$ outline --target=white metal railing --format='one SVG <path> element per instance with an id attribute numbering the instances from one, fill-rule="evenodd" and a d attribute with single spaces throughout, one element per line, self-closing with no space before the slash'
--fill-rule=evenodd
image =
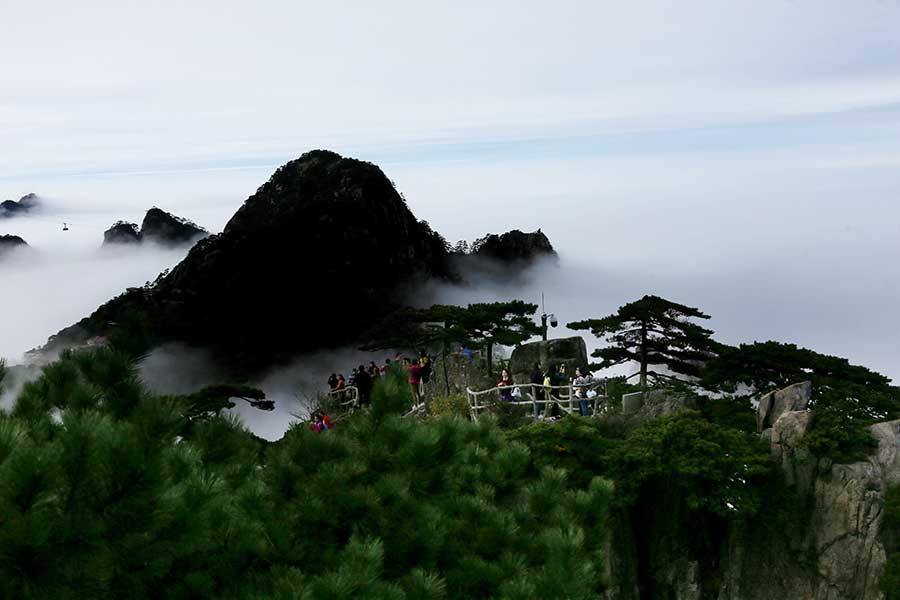
<path id="1" fill-rule="evenodd" d="M 520 394 L 517 398 L 514 394 L 510 403 L 519 406 L 531 406 L 534 417 L 538 415 L 542 406 L 547 412 L 554 404 L 563 410 L 572 413 L 580 410 L 580 401 L 587 401 L 589 405 L 589 411 L 595 415 L 609 410 L 609 400 L 607 392 L 607 380 L 596 380 L 587 385 L 576 385 L 572 382 L 564 386 L 548 386 L 533 383 L 523 384 L 515 384 L 508 386 L 500 386 L 479 391 L 474 391 L 467 387 L 466 391 L 469 401 L 471 418 L 478 419 L 478 412 L 491 408 L 494 404 L 483 401 L 495 393 L 498 401 L 502 401 L 500 397 L 500 391 L 519 389 Z M 596 390 L 602 388 L 595 396 L 589 398 L 586 394 L 590 390 Z M 581 391 L 585 396 L 579 396 L 576 391 Z M 539 390 L 543 399 L 537 399 Z"/>
<path id="2" fill-rule="evenodd" d="M 327 395 L 337 401 L 341 407 L 349 409 L 355 408 L 359 406 L 359 389 L 355 386 L 348 386 L 342 389 L 329 391 Z"/>

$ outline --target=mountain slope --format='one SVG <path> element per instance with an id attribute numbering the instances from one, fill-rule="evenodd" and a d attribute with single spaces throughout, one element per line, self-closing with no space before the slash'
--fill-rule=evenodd
<path id="1" fill-rule="evenodd" d="M 377 166 L 318 149 L 284 165 L 242 205 L 221 233 L 197 242 L 183 262 L 149 288 L 133 289 L 99 308 L 94 314 L 51 338 L 51 346 L 77 343 L 96 335 L 118 336 L 141 350 L 171 338 L 214 349 L 237 366 L 251 369 L 264 366 L 296 353 L 348 343 L 401 300 L 408 286 L 432 277 L 451 277 L 446 244 L 426 223 L 417 220 L 382 171 Z"/>

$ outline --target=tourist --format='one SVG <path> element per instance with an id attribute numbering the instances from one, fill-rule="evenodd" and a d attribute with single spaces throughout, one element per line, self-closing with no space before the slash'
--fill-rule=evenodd
<path id="1" fill-rule="evenodd" d="M 327 381 L 329 388 L 332 392 L 335 388 L 337 384 L 337 377 L 335 373 L 332 373 L 329 377 Z"/>
<path id="2" fill-rule="evenodd" d="M 408 381 L 413 399 L 413 405 L 418 406 L 422 400 L 422 391 L 421 387 L 422 381 L 422 369 L 418 362 L 405 358 L 403 363 L 407 365 Z"/>
<path id="3" fill-rule="evenodd" d="M 589 413 L 588 408 L 589 403 L 587 397 L 587 392 L 594 380 L 592 376 L 587 371 L 580 368 L 576 368 L 575 378 L 573 382 L 576 397 L 579 403 L 579 409 L 581 416 L 588 416 Z"/>
<path id="4" fill-rule="evenodd" d="M 513 398 L 513 389 L 514 383 L 507 369 L 503 369 L 501 372 L 501 377 L 496 386 L 499 390 L 500 400 L 506 402 L 512 402 Z"/>
<path id="5" fill-rule="evenodd" d="M 532 384 L 530 388 L 532 398 L 535 403 L 535 410 L 536 414 L 540 414 L 544 398 L 544 388 L 543 390 L 544 375 L 539 362 L 536 362 L 530 377 L 529 382 Z"/>
<path id="6" fill-rule="evenodd" d="M 421 368 L 422 374 L 422 383 L 425 384 L 429 382 L 432 369 L 432 363 L 425 350 L 419 350 L 419 364 Z"/>
<path id="7" fill-rule="evenodd" d="M 355 380 L 358 393 L 358 404 L 361 406 L 368 405 L 370 398 L 370 394 L 372 387 L 372 380 L 370 376 L 363 365 L 360 365 L 356 371 L 356 378 Z"/>
<path id="8" fill-rule="evenodd" d="M 384 365 L 383 365 L 380 370 L 382 374 L 390 370 L 392 362 L 390 358 L 386 358 L 385 361 Z"/>
<path id="9" fill-rule="evenodd" d="M 312 414 L 312 421 L 309 428 L 313 431 L 318 432 L 325 430 L 325 426 L 321 416 L 317 413 Z"/>
<path id="10" fill-rule="evenodd" d="M 337 382 L 333 390 L 333 394 L 338 401 L 341 402 L 343 401 L 345 395 L 346 383 L 343 374 L 338 374 L 337 378 Z"/>

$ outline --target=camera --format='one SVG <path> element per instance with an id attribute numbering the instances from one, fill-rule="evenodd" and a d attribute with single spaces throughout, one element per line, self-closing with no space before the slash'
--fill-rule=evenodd
<path id="1" fill-rule="evenodd" d="M 550 315 L 549 320 L 551 327 L 557 327 L 558 323 L 557 319 L 554 315 Z"/>

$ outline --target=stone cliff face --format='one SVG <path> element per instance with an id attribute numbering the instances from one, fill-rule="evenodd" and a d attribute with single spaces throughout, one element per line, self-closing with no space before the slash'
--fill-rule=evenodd
<path id="1" fill-rule="evenodd" d="M 805 411 L 786 411 L 778 418 L 769 435 L 774 460 L 781 464 L 787 484 L 806 507 L 808 519 L 789 533 L 773 531 L 754 537 L 755 543 L 735 542 L 732 551 L 732 563 L 728 573 L 729 585 L 720 597 L 729 599 L 808 598 L 815 600 L 878 600 L 883 598 L 878 583 L 888 556 L 885 542 L 880 533 L 885 494 L 889 488 L 900 484 L 900 421 L 880 423 L 869 427 L 879 447 L 866 461 L 847 464 L 832 464 L 829 460 L 813 458 L 800 442 L 811 422 L 812 413 Z"/>
<path id="2" fill-rule="evenodd" d="M 811 386 L 803 382 L 762 398 L 758 410 L 758 421 L 764 428 L 761 435 L 770 445 L 773 459 L 783 472 L 787 494 L 769 500 L 788 504 L 761 511 L 748 522 L 730 524 L 722 536 L 726 541 L 719 557 L 712 561 L 699 559 L 685 542 L 692 535 L 680 525 L 678 499 L 653 498 L 654 505 L 641 513 L 648 519 L 638 523 L 625 512 L 614 515 L 607 559 L 612 582 L 606 597 L 611 600 L 630 600 L 664 598 L 674 600 L 760 600 L 785 599 L 834 600 L 883 600 L 879 582 L 892 542 L 883 535 L 881 523 L 887 490 L 900 484 L 900 421 L 880 423 L 869 427 L 879 447 L 866 461 L 841 465 L 812 456 L 801 441 L 812 421 L 813 412 L 806 410 L 810 398 Z M 651 593 L 647 588 L 648 572 L 657 584 Z"/>
<path id="3" fill-rule="evenodd" d="M 237 212 L 221 233 L 201 240 L 172 272 L 160 279 L 152 289 L 134 289 L 101 307 L 90 317 L 57 335 L 51 342 L 63 345 L 89 336 L 110 334 L 117 327 L 146 335 L 150 344 L 175 339 L 213 349 L 228 361 L 249 368 L 262 367 L 293 354 L 350 343 L 401 300 L 406 289 L 429 277 L 452 278 L 444 240 L 415 217 L 379 167 L 324 151 L 313 151 L 281 167 Z"/>

